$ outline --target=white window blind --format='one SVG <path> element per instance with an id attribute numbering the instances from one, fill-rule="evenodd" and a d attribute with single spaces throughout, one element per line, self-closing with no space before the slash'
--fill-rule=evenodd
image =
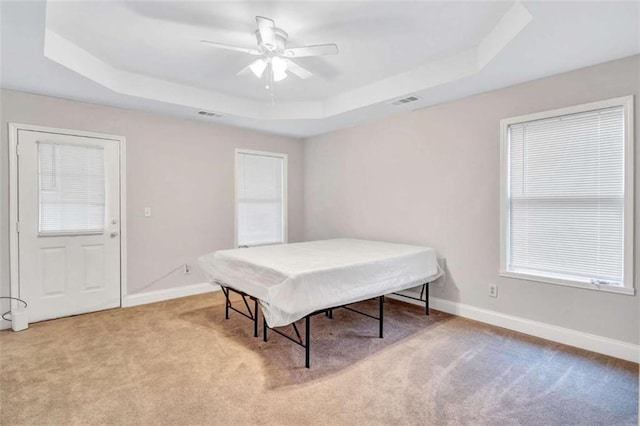
<path id="1" fill-rule="evenodd" d="M 284 201 L 285 187 L 285 160 L 281 156 L 243 152 L 237 152 L 236 164 L 237 206 L 237 245 L 244 246 L 283 243 L 285 238 L 285 221 L 284 217 L 285 209 Z"/>
<path id="2" fill-rule="evenodd" d="M 39 235 L 102 233 L 104 229 L 105 217 L 105 196 L 104 153 L 102 147 L 74 145 L 40 141 L 38 145 L 39 173 Z"/>
<path id="3" fill-rule="evenodd" d="M 512 124 L 507 127 L 508 148 L 507 217 L 507 271 L 597 284 L 622 285 L 624 272 L 625 147 L 625 117 L 623 105 L 595 110 Z"/>

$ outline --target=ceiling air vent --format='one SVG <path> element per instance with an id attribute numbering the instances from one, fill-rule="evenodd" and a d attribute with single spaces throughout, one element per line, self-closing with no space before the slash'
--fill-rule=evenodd
<path id="1" fill-rule="evenodd" d="M 198 114 L 202 116 L 218 118 L 222 117 L 222 115 L 218 113 L 205 111 L 199 111 Z"/>
<path id="2" fill-rule="evenodd" d="M 413 95 L 405 98 L 398 99 L 394 101 L 390 102 L 390 104 L 394 106 L 398 106 L 414 102 L 420 100 L 421 98 L 417 96 Z"/>

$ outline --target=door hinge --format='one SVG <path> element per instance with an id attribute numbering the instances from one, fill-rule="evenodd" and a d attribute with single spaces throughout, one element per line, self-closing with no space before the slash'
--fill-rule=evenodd
<path id="1" fill-rule="evenodd" d="M 16 145 L 16 156 L 19 156 L 20 154 L 20 145 L 18 142 Z"/>
<path id="2" fill-rule="evenodd" d="M 20 222 L 18 222 L 20 221 L 16 222 L 16 232 L 19 233 L 20 233 Z"/>

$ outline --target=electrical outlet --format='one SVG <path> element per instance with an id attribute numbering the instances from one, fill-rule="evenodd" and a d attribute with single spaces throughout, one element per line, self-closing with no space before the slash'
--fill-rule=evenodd
<path id="1" fill-rule="evenodd" d="M 189 264 L 184 264 L 184 275 L 190 275 L 191 273 L 191 268 Z"/>
<path id="2" fill-rule="evenodd" d="M 489 284 L 489 294 L 488 292 L 489 297 L 497 298 L 498 288 L 499 287 L 495 284 Z"/>

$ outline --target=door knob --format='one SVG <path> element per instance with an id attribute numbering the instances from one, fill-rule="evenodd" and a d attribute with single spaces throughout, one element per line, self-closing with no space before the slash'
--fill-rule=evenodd
<path id="1" fill-rule="evenodd" d="M 112 238 L 116 238 L 114 237 L 118 236 L 118 232 L 116 231 L 112 231 L 110 235 L 111 237 Z"/>

